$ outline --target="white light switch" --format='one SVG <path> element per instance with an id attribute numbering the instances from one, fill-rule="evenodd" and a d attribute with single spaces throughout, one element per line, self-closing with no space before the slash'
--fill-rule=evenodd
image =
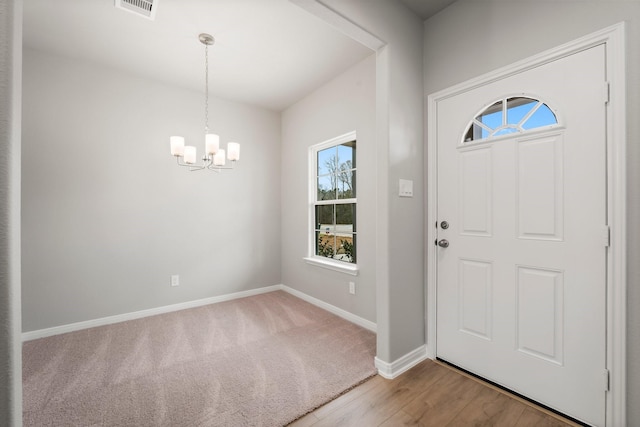
<path id="1" fill-rule="evenodd" d="M 412 180 L 408 180 L 400 179 L 399 182 L 399 196 L 402 197 L 413 197 L 413 182 Z"/>

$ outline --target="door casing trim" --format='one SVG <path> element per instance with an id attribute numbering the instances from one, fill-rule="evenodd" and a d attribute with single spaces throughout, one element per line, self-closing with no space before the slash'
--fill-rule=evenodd
<path id="1" fill-rule="evenodd" d="M 437 237 L 437 169 L 437 106 L 439 101 L 506 78 L 604 43 L 606 51 L 606 73 L 609 86 L 609 101 L 606 108 L 607 124 L 607 216 L 610 229 L 610 243 L 607 254 L 607 334 L 606 369 L 610 372 L 609 389 L 606 395 L 606 426 L 626 425 L 626 294 L 627 290 L 626 271 L 626 88 L 625 61 L 625 24 L 622 22 L 599 31 L 443 90 L 427 95 L 428 126 L 426 158 L 425 209 L 427 215 L 425 224 L 427 255 L 425 276 L 426 280 L 425 305 L 427 309 L 425 320 L 427 354 L 430 359 L 436 359 L 437 283 L 437 250 L 433 243 Z"/>

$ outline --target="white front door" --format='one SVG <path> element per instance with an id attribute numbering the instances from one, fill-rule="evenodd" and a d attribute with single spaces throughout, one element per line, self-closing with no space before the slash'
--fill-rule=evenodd
<path id="1" fill-rule="evenodd" d="M 605 45 L 600 45 L 469 90 L 437 102 L 437 196 L 438 240 L 447 240 L 449 245 L 437 249 L 437 357 L 452 363 L 577 419 L 593 425 L 605 425 L 607 206 L 606 180 Z M 525 119 L 517 108 L 531 98 L 541 100 L 555 113 L 558 124 L 538 128 L 513 130 L 507 127 L 488 139 L 493 125 L 478 123 L 467 133 L 471 119 L 477 116 L 480 123 L 494 113 L 506 124 Z M 492 103 L 484 116 L 477 114 Z"/>

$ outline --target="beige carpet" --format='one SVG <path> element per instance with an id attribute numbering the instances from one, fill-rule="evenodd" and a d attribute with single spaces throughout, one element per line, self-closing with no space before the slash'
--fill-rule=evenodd
<path id="1" fill-rule="evenodd" d="M 24 426 L 280 426 L 292 421 L 374 375 L 375 335 L 370 332 L 284 292 L 279 291 L 270 293 L 26 342 L 23 349 Z"/>

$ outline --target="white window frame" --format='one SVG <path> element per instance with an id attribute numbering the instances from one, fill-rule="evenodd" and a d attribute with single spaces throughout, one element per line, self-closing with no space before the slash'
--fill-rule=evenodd
<path id="1" fill-rule="evenodd" d="M 335 260 L 321 256 L 315 254 L 316 235 L 315 216 L 315 209 L 317 204 L 356 204 L 356 219 L 358 215 L 357 202 L 357 192 L 355 198 L 320 201 L 317 200 L 317 153 L 323 150 L 348 142 L 357 141 L 356 132 L 353 131 L 309 147 L 309 178 L 308 221 L 308 248 L 307 255 L 304 259 L 308 264 L 352 275 L 358 275 L 358 267 L 357 263 L 350 263 Z M 357 165 L 354 172 L 357 177 Z M 355 151 L 356 159 L 358 150 Z M 357 238 L 354 243 L 357 245 Z M 357 231 L 353 234 L 357 236 Z"/>
<path id="2" fill-rule="evenodd" d="M 561 118 L 560 113 L 547 102 L 542 100 L 542 98 L 530 93 L 517 93 L 504 96 L 486 105 L 479 111 L 475 114 L 462 135 L 461 141 L 459 145 L 467 147 L 472 145 L 490 142 L 514 137 L 516 133 L 521 135 L 525 133 L 528 134 L 561 127 L 563 122 Z M 508 113 L 508 107 L 507 102 L 513 98 L 527 98 L 537 103 L 518 123 L 507 123 Z M 532 128 L 526 129 L 522 127 L 536 112 L 542 105 L 550 110 L 555 117 L 555 123 L 548 124 Z M 499 102 L 501 103 L 502 121 L 502 125 L 494 128 L 491 128 L 478 120 L 489 109 Z M 489 132 L 488 137 L 469 140 L 465 140 L 466 136 L 474 125 L 475 125 Z M 496 133 L 507 128 L 515 129 L 517 132 L 501 135 L 496 135 Z"/>

